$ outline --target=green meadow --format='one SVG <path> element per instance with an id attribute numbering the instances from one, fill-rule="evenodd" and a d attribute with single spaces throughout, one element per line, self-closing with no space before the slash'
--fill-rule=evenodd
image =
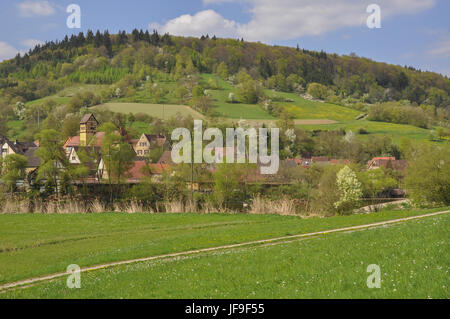
<path id="1" fill-rule="evenodd" d="M 83 266 L 87 266 L 116 261 L 237 243 L 357 225 L 421 214 L 432 210 L 414 210 L 410 211 L 384 211 L 379 213 L 323 218 L 304 218 L 292 216 L 234 214 L 122 214 L 118 213 L 58 215 L 48 214 L 0 215 L 0 284 L 46 274 L 63 271 L 68 265 L 73 263 Z"/>
<path id="2" fill-rule="evenodd" d="M 448 298 L 450 281 L 447 272 L 450 264 L 448 234 L 450 218 L 447 214 L 382 227 L 350 232 L 329 234 L 301 240 L 226 250 L 174 258 L 122 265 L 81 274 L 82 289 L 67 289 L 65 277 L 0 294 L 0 298 Z M 38 274 L 64 270 L 69 263 L 77 263 L 81 266 L 107 260 L 128 258 L 217 245 L 285 234 L 300 233 L 377 221 L 416 214 L 420 212 L 387 212 L 322 219 L 302 219 L 294 217 L 235 215 L 129 215 L 108 214 L 80 216 L 76 215 L 56 216 L 7 216 L 2 225 L 2 242 L 7 238 L 7 246 L 17 246 L 17 250 L 3 251 L 1 265 L 2 282 Z M 367 266 L 377 264 L 381 271 L 381 287 L 369 289 L 366 284 L 368 275 Z M 10 228 L 13 218 L 17 219 L 15 228 Z M 25 226 L 19 226 L 20 220 Z"/>
<path id="3" fill-rule="evenodd" d="M 50 100 L 50 99 L 55 101 L 57 105 L 61 105 L 69 103 L 70 99 L 77 93 L 81 93 L 90 91 L 97 94 L 103 89 L 109 86 L 106 85 L 85 84 L 81 85 L 77 85 L 65 88 L 57 93 L 43 98 L 30 101 L 24 104 L 28 106 L 43 104 L 46 100 Z"/>
<path id="4" fill-rule="evenodd" d="M 296 94 L 290 93 L 277 92 L 275 95 L 291 99 L 295 102 L 277 102 L 293 115 L 295 119 L 326 119 L 338 121 L 346 121 L 355 120 L 355 118 L 362 114 L 360 111 L 334 104 L 311 101 L 305 99 Z"/>
<path id="5" fill-rule="evenodd" d="M 201 83 L 206 84 L 210 81 L 217 83 L 219 89 L 208 89 L 209 93 L 214 102 L 214 112 L 220 117 L 235 119 L 249 119 L 272 120 L 276 118 L 271 115 L 260 106 L 256 104 L 234 103 L 228 103 L 227 101 L 230 93 L 234 93 L 237 98 L 236 88 L 227 82 L 215 75 L 211 74 L 202 74 L 201 79 Z"/>
<path id="6" fill-rule="evenodd" d="M 176 116 L 180 114 L 185 117 L 190 115 L 195 119 L 202 119 L 205 117 L 203 115 L 189 107 L 184 105 L 171 105 L 161 104 L 139 103 L 125 103 L 106 103 L 93 107 L 93 109 L 105 108 L 110 110 L 114 112 L 127 114 L 130 113 L 143 113 L 155 117 L 168 120 L 171 117 Z"/>
<path id="7" fill-rule="evenodd" d="M 393 138 L 394 141 L 399 141 L 403 138 L 407 138 L 415 141 L 422 140 L 428 142 L 431 130 L 419 128 L 411 125 L 397 124 L 391 123 L 370 121 L 364 119 L 360 120 L 346 121 L 332 124 L 314 125 L 301 125 L 297 127 L 306 130 L 331 130 L 344 129 L 347 131 L 351 130 L 356 134 L 361 127 L 369 133 L 367 134 L 358 135 L 364 138 L 370 135 L 387 135 Z"/>

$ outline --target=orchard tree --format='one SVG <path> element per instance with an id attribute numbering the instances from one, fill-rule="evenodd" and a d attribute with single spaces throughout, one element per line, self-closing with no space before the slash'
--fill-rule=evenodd
<path id="1" fill-rule="evenodd" d="M 337 173 L 336 179 L 336 183 L 338 188 L 340 192 L 340 197 L 338 201 L 334 203 L 334 207 L 341 213 L 348 211 L 356 206 L 360 200 L 363 194 L 362 191 L 362 186 L 357 177 L 354 171 L 347 166 L 346 166 Z"/>
<path id="2" fill-rule="evenodd" d="M 0 114 L 0 136 L 5 136 L 8 130 L 6 122 L 6 121 Z"/>
<path id="3" fill-rule="evenodd" d="M 365 196 L 373 198 L 377 196 L 381 193 L 391 190 L 398 187 L 398 181 L 389 174 L 388 170 L 383 167 L 376 169 L 371 169 L 359 174 L 358 177 L 362 184 L 363 188 L 363 192 Z"/>
<path id="4" fill-rule="evenodd" d="M 262 85 L 257 81 L 251 80 L 247 80 L 247 81 L 240 83 L 237 88 L 237 94 L 241 102 L 249 104 L 255 104 L 264 97 L 264 91 Z"/>
<path id="5" fill-rule="evenodd" d="M 319 83 L 311 83 L 308 85 L 307 92 L 307 93 L 311 95 L 313 98 L 318 99 L 324 100 L 325 99 L 328 97 L 328 88 L 325 86 Z"/>
<path id="6" fill-rule="evenodd" d="M 27 164 L 27 159 L 25 156 L 17 154 L 10 154 L 5 157 L 2 162 L 1 169 L 1 179 L 7 186 L 10 190 L 12 194 L 16 188 L 17 182 L 25 179 L 25 171 Z"/>
<path id="7" fill-rule="evenodd" d="M 221 207 L 235 209 L 241 208 L 244 201 L 249 197 L 247 184 L 248 176 L 256 171 L 256 165 L 247 163 L 237 164 L 222 163 L 217 165 L 217 170 L 213 173 L 214 187 L 214 194 L 217 204 Z"/>
<path id="8" fill-rule="evenodd" d="M 450 205 L 450 148 L 446 147 L 440 147 L 424 145 L 411 151 L 408 160 L 408 167 L 406 171 L 405 182 L 406 191 L 410 195 L 412 199 L 421 204 L 427 204 Z"/>
<path id="9" fill-rule="evenodd" d="M 24 103 L 20 101 L 16 103 L 14 108 L 14 112 L 17 118 L 20 120 L 24 119 L 25 114 L 26 110 L 26 107 Z"/>
<path id="10" fill-rule="evenodd" d="M 120 185 L 126 176 L 126 174 L 133 165 L 133 161 L 136 156 L 136 154 L 131 146 L 126 139 L 126 137 L 122 135 L 117 131 L 117 127 L 112 123 L 105 123 L 98 129 L 105 132 L 105 136 L 102 143 L 101 152 L 107 173 L 109 187 L 110 189 L 110 200 L 112 203 L 113 193 L 113 184 Z"/>
<path id="11" fill-rule="evenodd" d="M 37 136 L 40 146 L 35 152 L 36 156 L 40 158 L 41 164 L 37 172 L 37 180 L 45 180 L 48 185 L 53 185 L 56 195 L 59 196 L 59 190 L 58 186 L 61 180 L 67 180 L 68 174 L 67 168 L 69 165 L 63 145 L 61 133 L 53 129 L 41 131 Z"/>
<path id="12" fill-rule="evenodd" d="M 225 62 L 221 62 L 217 68 L 217 73 L 221 78 L 225 80 L 229 77 L 229 73 L 227 65 Z"/>
<path id="13" fill-rule="evenodd" d="M 90 175 L 91 171 L 91 167 L 93 167 L 96 159 L 95 151 L 88 149 L 78 148 L 77 155 L 79 159 L 80 163 L 79 165 L 72 166 L 70 170 L 71 175 L 74 180 L 81 181 L 82 185 L 82 194 L 85 195 L 87 194 L 87 186 L 86 182 Z"/>

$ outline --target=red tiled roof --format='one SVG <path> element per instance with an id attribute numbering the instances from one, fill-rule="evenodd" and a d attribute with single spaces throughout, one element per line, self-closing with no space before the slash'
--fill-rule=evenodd
<path id="1" fill-rule="evenodd" d="M 169 165 L 167 164 L 163 164 L 158 163 L 154 164 L 149 164 L 150 172 L 151 170 L 152 175 L 161 175 L 165 170 L 165 172 L 169 172 Z"/>
<path id="2" fill-rule="evenodd" d="M 130 168 L 126 174 L 128 181 L 137 181 L 149 175 L 145 171 L 146 161 L 144 160 L 138 160 L 133 162 L 133 166 Z"/>
<path id="3" fill-rule="evenodd" d="M 376 157 L 374 158 L 368 162 L 367 167 L 368 168 L 372 167 L 377 168 L 382 166 L 386 168 L 390 168 L 396 170 L 401 170 L 401 171 L 405 169 L 407 165 L 407 161 L 405 160 L 396 160 L 395 157 Z"/>
<path id="4" fill-rule="evenodd" d="M 395 158 L 395 157 L 374 157 L 370 162 L 378 160 L 393 160 L 394 162 Z"/>
<path id="5" fill-rule="evenodd" d="M 318 156 L 320 157 L 312 157 L 312 162 L 327 162 L 329 161 L 328 157 L 322 156 Z"/>
<path id="6" fill-rule="evenodd" d="M 166 137 L 164 135 L 160 134 L 144 134 L 149 142 L 157 141 L 156 142 L 157 146 L 159 147 L 163 146 L 166 141 Z"/>
<path id="7" fill-rule="evenodd" d="M 72 136 L 74 137 L 69 137 L 66 141 L 63 148 L 80 146 L 80 136 Z M 95 142 L 94 146 L 96 146 L 100 147 L 102 144 L 103 139 L 105 136 L 105 132 L 97 132 L 95 135 Z"/>
<path id="8" fill-rule="evenodd" d="M 132 139 L 128 142 L 134 146 L 138 143 L 139 139 Z"/>
<path id="9" fill-rule="evenodd" d="M 172 158 L 171 155 L 171 151 L 164 151 L 159 160 L 158 159 L 158 164 L 173 164 Z"/>
<path id="10" fill-rule="evenodd" d="M 332 159 L 331 158 L 330 163 L 334 165 L 342 164 L 344 165 L 353 163 L 353 161 L 349 159 Z"/>
<path id="11" fill-rule="evenodd" d="M 293 161 L 298 165 L 302 165 L 303 161 L 303 159 L 299 157 L 295 158 L 290 158 L 286 159 L 289 161 Z"/>

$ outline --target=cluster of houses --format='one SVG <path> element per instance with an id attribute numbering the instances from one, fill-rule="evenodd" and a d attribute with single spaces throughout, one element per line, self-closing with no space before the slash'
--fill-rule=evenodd
<path id="1" fill-rule="evenodd" d="M 142 134 L 139 139 L 131 139 L 125 130 L 121 128 L 119 132 L 132 147 L 136 154 L 130 169 L 125 175 L 126 182 L 134 184 L 141 181 L 143 177 L 149 177 L 154 180 L 158 180 L 164 172 L 168 172 L 172 163 L 169 143 L 165 136 L 160 134 Z M 81 165 L 80 151 L 84 151 L 91 159 L 89 163 L 90 173 L 88 178 L 82 182 L 87 183 L 100 183 L 108 178 L 104 160 L 100 151 L 106 133 L 97 131 L 99 123 L 93 114 L 87 114 L 80 120 L 80 135 L 67 138 L 63 146 L 70 165 Z M 26 169 L 27 180 L 30 184 L 34 174 L 41 164 L 39 159 L 34 153 L 39 147 L 39 141 L 27 142 L 12 141 L 0 136 L 1 155 L 4 157 L 11 154 L 19 154 L 25 156 L 28 161 Z M 308 168 L 314 165 L 340 165 L 351 164 L 353 160 L 345 159 L 331 159 L 323 156 L 319 157 L 286 159 L 283 163 L 290 168 L 296 166 Z M 397 160 L 393 157 L 375 157 L 367 163 L 367 170 L 383 167 L 403 171 L 408 163 L 404 160 Z M 156 147 L 165 150 L 156 163 L 150 163 L 148 159 L 150 154 Z"/>
<path id="2" fill-rule="evenodd" d="M 63 145 L 71 165 L 80 165 L 81 161 L 79 155 L 81 149 L 93 159 L 90 176 L 87 180 L 88 183 L 99 183 L 103 180 L 107 180 L 108 174 L 100 151 L 105 136 L 105 132 L 98 132 L 97 130 L 99 123 L 93 114 L 87 114 L 80 120 L 80 132 L 79 136 L 69 137 Z M 149 163 L 148 158 L 152 149 L 159 148 L 168 148 L 168 142 L 165 136 L 160 134 L 154 135 L 143 133 L 139 139 L 131 139 L 125 130 L 121 129 L 118 133 L 124 137 L 127 142 L 131 145 L 136 154 L 131 167 L 125 174 L 126 182 L 131 183 L 137 183 L 144 177 L 150 173 L 152 178 L 158 178 L 164 171 L 169 172 L 170 156 L 170 151 L 165 151 L 157 163 Z M 143 169 L 147 166 L 148 170 Z"/>
<path id="3" fill-rule="evenodd" d="M 82 165 L 82 160 L 79 155 L 82 150 L 89 156 L 91 160 L 88 164 L 90 169 L 89 177 L 82 182 L 87 183 L 100 183 L 108 177 L 101 151 L 102 144 L 106 133 L 97 131 L 99 123 L 93 114 L 87 114 L 80 120 L 80 135 L 67 138 L 63 146 L 70 165 Z M 149 163 L 148 158 L 152 149 L 159 148 L 167 149 L 168 142 L 165 136 L 160 134 L 155 135 L 147 134 L 142 134 L 139 139 L 131 139 L 125 130 L 121 129 L 118 133 L 125 137 L 125 139 L 132 147 L 136 154 L 131 167 L 125 174 L 126 181 L 129 183 L 137 183 L 144 177 L 150 177 L 153 179 L 160 177 L 164 171 L 168 172 L 171 161 L 170 151 L 165 151 L 156 163 Z M 39 147 L 39 141 L 27 142 L 10 141 L 5 137 L 0 136 L 1 154 L 3 158 L 11 154 L 19 154 L 25 156 L 28 161 L 26 169 L 26 174 L 28 182 L 30 182 L 34 174 L 39 167 L 41 163 L 40 159 L 33 154 Z M 147 170 L 143 169 L 147 165 Z"/>
<path id="4" fill-rule="evenodd" d="M 328 165 L 346 165 L 354 163 L 349 159 L 331 159 L 325 156 L 319 156 L 321 157 L 301 158 L 288 159 L 284 162 L 286 162 L 288 166 L 300 166 L 305 168 L 309 168 L 313 165 L 319 165 L 323 166 Z M 394 157 L 375 157 L 368 161 L 366 168 L 367 170 L 376 169 L 382 167 L 391 169 L 399 171 L 404 171 L 407 166 L 407 160 L 398 160 Z"/>
<path id="5" fill-rule="evenodd" d="M 327 157 L 323 156 L 319 156 L 321 157 L 301 158 L 287 159 L 286 162 L 289 166 L 300 166 L 305 168 L 309 168 L 313 165 L 319 165 L 323 166 L 328 165 L 347 165 L 352 163 L 354 161 L 347 159 L 331 159 Z"/>

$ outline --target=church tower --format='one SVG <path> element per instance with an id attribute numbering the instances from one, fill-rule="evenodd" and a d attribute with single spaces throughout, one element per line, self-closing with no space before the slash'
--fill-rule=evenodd
<path id="1" fill-rule="evenodd" d="M 91 139 L 95 136 L 99 122 L 96 119 L 92 113 L 84 115 L 80 122 L 80 146 L 87 146 Z"/>

